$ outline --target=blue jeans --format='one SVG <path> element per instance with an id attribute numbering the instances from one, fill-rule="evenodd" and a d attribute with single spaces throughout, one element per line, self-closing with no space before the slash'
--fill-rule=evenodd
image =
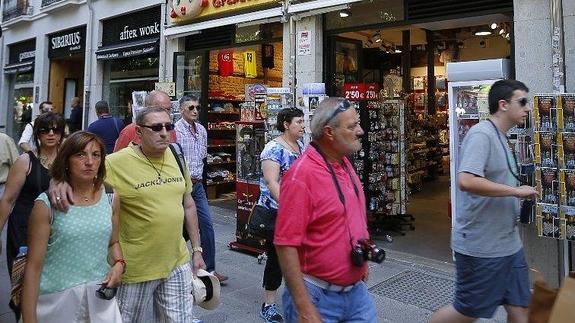
<path id="1" fill-rule="evenodd" d="M 370 295 L 364 282 L 358 283 L 351 291 L 342 293 L 325 290 L 311 283 L 304 281 L 306 287 L 312 302 L 317 309 L 324 323 L 339 322 L 360 323 L 377 323 L 377 314 L 373 300 Z M 284 321 L 287 323 L 293 323 L 297 322 L 297 309 L 288 288 L 286 288 L 282 298 L 284 311 Z"/>
<path id="2" fill-rule="evenodd" d="M 192 197 L 196 205 L 200 236 L 201 240 L 201 246 L 203 250 L 203 258 L 206 265 L 206 270 L 210 272 L 215 270 L 215 237 L 212 218 L 210 212 L 207 197 L 202 183 L 198 183 L 193 185 Z"/>

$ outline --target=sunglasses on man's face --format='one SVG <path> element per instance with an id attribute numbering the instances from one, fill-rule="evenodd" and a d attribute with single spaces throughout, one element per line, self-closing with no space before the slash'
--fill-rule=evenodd
<path id="1" fill-rule="evenodd" d="M 187 107 L 190 112 L 194 111 L 194 109 L 198 111 L 198 113 L 201 109 L 201 105 L 191 105 Z"/>
<path id="2" fill-rule="evenodd" d="M 518 103 L 521 107 L 525 107 L 528 103 L 529 105 L 529 99 L 526 97 L 521 98 L 516 100 L 511 100 L 509 101 L 514 101 L 518 102 Z"/>
<path id="3" fill-rule="evenodd" d="M 48 128 L 41 128 L 39 131 L 40 134 L 47 134 L 51 131 L 55 134 L 60 134 L 62 130 L 56 127 L 50 127 Z"/>
<path id="4" fill-rule="evenodd" d="M 159 123 L 161 124 L 145 125 L 139 125 L 142 127 L 148 128 L 155 132 L 160 132 L 164 127 L 166 130 L 167 131 L 172 131 L 174 128 L 174 124 L 172 123 L 167 123 L 163 124 Z"/>

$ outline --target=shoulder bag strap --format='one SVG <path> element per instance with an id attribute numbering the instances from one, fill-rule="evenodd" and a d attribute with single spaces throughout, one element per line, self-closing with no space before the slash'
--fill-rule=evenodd
<path id="1" fill-rule="evenodd" d="M 182 175 L 183 176 L 185 176 L 184 168 L 186 165 L 185 157 L 184 157 L 182 148 L 179 143 L 172 143 L 168 146 L 175 157 Z"/>

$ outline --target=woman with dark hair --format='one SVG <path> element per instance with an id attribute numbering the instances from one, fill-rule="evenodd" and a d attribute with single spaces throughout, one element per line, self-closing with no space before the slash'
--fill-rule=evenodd
<path id="1" fill-rule="evenodd" d="M 83 131 L 73 133 L 63 144 L 51 168 L 52 177 L 55 181 L 69 183 L 74 193 L 74 203 L 66 214 L 52 208 L 47 193 L 42 193 L 36 200 L 30 217 L 28 249 L 28 254 L 22 294 L 22 314 L 25 322 L 121 322 L 121 318 L 114 295 L 114 289 L 120 284 L 125 265 L 119 243 L 118 223 L 119 197 L 113 195 L 112 202 L 108 199 L 103 183 L 105 176 L 105 145 L 95 134 Z"/>
<path id="2" fill-rule="evenodd" d="M 48 189 L 50 177 L 49 170 L 56 156 L 63 137 L 65 122 L 61 115 L 49 111 L 39 116 L 35 121 L 33 131 L 33 137 L 38 151 L 28 151 L 20 156 L 10 170 L 7 180 L 5 192 L 0 201 L 0 231 L 8 220 L 6 255 L 7 259 L 8 273 L 12 276 L 12 267 L 14 259 L 18 255 L 19 248 L 27 245 L 28 219 L 36 198 L 39 194 Z M 17 316 L 19 316 L 19 310 L 13 306 Z"/>
<path id="3" fill-rule="evenodd" d="M 280 180 L 297 158 L 302 154 L 303 146 L 300 140 L 305 133 L 303 111 L 295 108 L 286 108 L 279 112 L 277 118 L 277 129 L 283 133 L 266 144 L 260 156 L 262 172 L 260 179 L 260 197 L 253 212 L 261 212 L 275 218 L 277 213 L 280 190 Z M 267 259 L 263 277 L 264 299 L 261 309 L 260 315 L 265 321 L 270 323 L 283 322 L 283 318 L 276 304 L 277 290 L 280 286 L 282 281 L 282 275 L 272 237 L 268 237 L 266 244 Z"/>

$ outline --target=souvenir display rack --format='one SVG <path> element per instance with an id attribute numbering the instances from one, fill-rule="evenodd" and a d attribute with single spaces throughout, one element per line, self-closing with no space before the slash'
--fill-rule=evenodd
<path id="1" fill-rule="evenodd" d="M 535 182 L 539 195 L 537 199 L 535 216 L 538 236 L 570 241 L 575 241 L 575 94 L 541 94 L 534 97 L 533 123 L 534 127 L 534 148 L 536 170 L 535 175 Z"/>
<path id="2" fill-rule="evenodd" d="M 378 235 L 389 231 L 395 231 L 403 235 L 406 227 L 414 231 L 413 217 L 406 214 L 407 203 L 405 138 L 404 119 L 404 105 L 402 100 L 372 100 L 354 102 L 360 114 L 361 125 L 366 134 L 362 140 L 362 149 L 354 155 L 353 162 L 359 176 L 363 183 L 366 199 L 368 213 L 370 217 L 370 228 L 374 234 Z M 392 240 L 387 235 L 385 239 Z"/>

